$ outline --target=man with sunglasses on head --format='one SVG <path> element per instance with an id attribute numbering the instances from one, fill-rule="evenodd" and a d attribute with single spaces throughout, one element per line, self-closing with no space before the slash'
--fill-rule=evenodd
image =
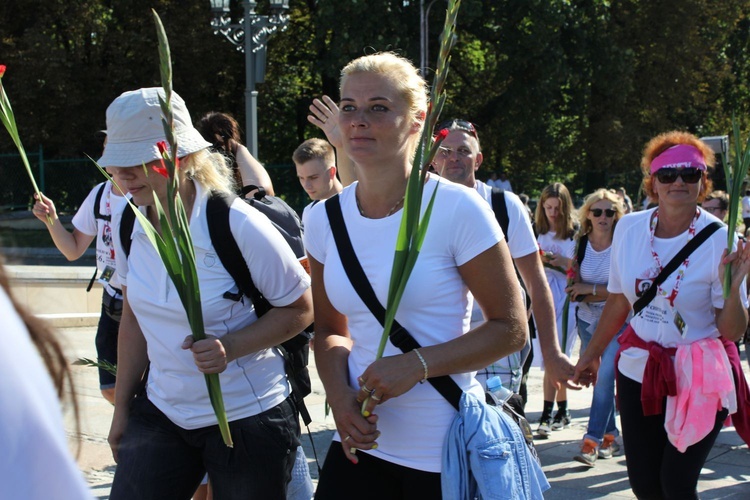
<path id="1" fill-rule="evenodd" d="M 514 262 L 531 300 L 546 367 L 557 381 L 575 389 L 569 381 L 573 374 L 573 366 L 568 358 L 561 352 L 557 339 L 555 315 L 552 297 L 539 254 L 538 247 L 527 211 L 518 197 L 511 192 L 504 192 L 503 196 L 507 214 L 508 226 L 506 237 Z M 492 187 L 476 179 L 475 174 L 483 160 L 479 141 L 475 126 L 469 121 L 454 119 L 439 124 L 435 130 L 436 134 L 443 130 L 448 130 L 448 134 L 444 140 L 433 162 L 436 172 L 447 179 L 474 189 L 492 206 Z M 484 384 L 488 378 L 497 375 L 501 377 L 504 386 L 515 392 L 519 391 L 523 361 L 520 353 L 516 353 L 495 363 L 477 373 L 477 378 Z M 485 321 L 476 305 L 472 315 L 472 323 Z"/>

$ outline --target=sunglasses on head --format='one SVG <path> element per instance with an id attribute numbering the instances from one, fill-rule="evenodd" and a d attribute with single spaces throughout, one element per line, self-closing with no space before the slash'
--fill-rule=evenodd
<path id="1" fill-rule="evenodd" d="M 600 216 L 604 213 L 605 214 L 607 218 L 611 218 L 615 216 L 616 211 L 612 209 L 601 209 L 597 208 L 595 209 L 591 209 L 590 212 L 595 218 L 602 217 Z"/>
<path id="2" fill-rule="evenodd" d="M 663 168 L 656 171 L 655 175 L 659 182 L 663 184 L 670 184 L 675 182 L 679 176 L 684 182 L 688 184 L 695 184 L 702 178 L 702 170 L 694 167 L 690 167 L 688 168 Z"/>
<path id="3" fill-rule="evenodd" d="M 465 120 L 457 119 L 450 119 L 442 122 L 436 126 L 435 130 L 435 134 L 445 129 L 453 130 L 454 129 L 466 131 L 472 135 L 476 138 L 478 138 L 476 128 L 471 122 Z"/>

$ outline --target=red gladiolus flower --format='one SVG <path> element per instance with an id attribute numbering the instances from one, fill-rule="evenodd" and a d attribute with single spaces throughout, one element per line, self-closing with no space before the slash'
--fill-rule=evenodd
<path id="1" fill-rule="evenodd" d="M 446 128 L 441 130 L 440 130 L 436 136 L 436 140 L 441 141 L 445 139 L 448 135 L 449 134 L 449 130 Z"/>
<path id="2" fill-rule="evenodd" d="M 160 167 L 154 166 L 152 166 L 153 171 L 161 175 L 165 178 L 168 178 L 168 174 L 167 170 L 165 166 Z"/>
<path id="3" fill-rule="evenodd" d="M 157 147 L 159 151 L 163 158 L 168 152 L 167 145 L 168 144 L 164 141 L 160 141 L 158 142 L 157 143 Z"/>
<path id="4" fill-rule="evenodd" d="M 574 280 L 576 276 L 576 272 L 571 268 L 569 268 L 566 273 L 568 280 Z"/>
<path id="5" fill-rule="evenodd" d="M 2 78 L 6 70 L 6 66 L 4 65 L 0 65 L 0 78 Z"/>

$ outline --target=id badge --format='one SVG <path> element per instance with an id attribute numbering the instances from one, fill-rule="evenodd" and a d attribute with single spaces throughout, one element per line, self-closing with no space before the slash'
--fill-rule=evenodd
<path id="1" fill-rule="evenodd" d="M 108 284 L 112 278 L 114 274 L 115 270 L 114 268 L 110 266 L 106 266 L 102 272 L 98 280 L 100 283 L 104 284 Z"/>
<path id="2" fill-rule="evenodd" d="M 683 338 L 685 337 L 688 329 L 686 324 L 684 320 L 679 311 L 675 311 L 674 318 L 674 323 L 678 330 L 680 334 Z"/>

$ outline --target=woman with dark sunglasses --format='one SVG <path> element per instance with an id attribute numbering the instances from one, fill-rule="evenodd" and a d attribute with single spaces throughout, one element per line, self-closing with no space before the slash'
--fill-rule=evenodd
<path id="1" fill-rule="evenodd" d="M 606 189 L 599 189 L 586 197 L 579 211 L 580 228 L 577 239 L 576 282 L 566 289 L 576 307 L 576 322 L 582 353 L 586 349 L 599 322 L 608 294 L 607 289 L 614 228 L 624 213 L 624 207 L 617 193 Z M 574 459 L 590 467 L 594 466 L 597 458 L 610 458 L 619 452 L 620 447 L 616 439 L 619 435 L 615 419 L 615 408 L 614 385 L 615 381 L 614 358 L 619 346 L 617 341 L 618 335 L 610 341 L 602 356 L 602 361 L 592 399 L 588 425 L 580 451 Z"/>
<path id="2" fill-rule="evenodd" d="M 655 297 L 634 316 L 620 338 L 621 345 L 615 361 L 618 398 L 630 484 L 637 498 L 697 498 L 697 484 L 701 469 L 727 416 L 743 409 L 748 394 L 744 379 L 732 377 L 739 367 L 739 356 L 734 342 L 744 334 L 748 320 L 745 278 L 750 268 L 750 246 L 738 242 L 732 254 L 726 250 L 727 228 L 722 226 L 697 248 L 657 287 Z M 609 293 L 599 324 L 589 345 L 576 366 L 576 379 L 591 377 L 595 382 L 602 354 L 619 330 L 634 304 L 673 257 L 705 227 L 718 219 L 699 208 L 698 204 L 712 188 L 706 170 L 714 164 L 714 152 L 694 135 L 683 132 L 670 132 L 655 137 L 646 146 L 641 164 L 644 175 L 644 191 L 659 204 L 656 208 L 622 217 L 614 232 L 608 289 Z M 725 266 L 731 263 L 730 294 L 725 300 L 722 293 Z"/>

